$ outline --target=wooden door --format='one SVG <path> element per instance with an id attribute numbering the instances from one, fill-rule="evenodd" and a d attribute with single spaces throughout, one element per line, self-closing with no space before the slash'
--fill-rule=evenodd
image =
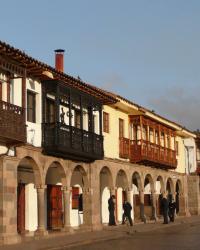
<path id="1" fill-rule="evenodd" d="M 23 233 L 25 230 L 25 184 L 21 183 L 18 184 L 17 193 L 17 229 L 18 233 Z"/>
<path id="2" fill-rule="evenodd" d="M 47 206 L 48 216 L 47 221 L 48 229 L 58 229 L 62 228 L 63 224 L 63 220 L 62 201 L 62 193 L 61 186 L 55 185 L 48 185 L 47 188 Z"/>

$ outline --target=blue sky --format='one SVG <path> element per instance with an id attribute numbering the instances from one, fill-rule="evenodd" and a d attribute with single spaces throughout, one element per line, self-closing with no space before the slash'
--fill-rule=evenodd
<path id="1" fill-rule="evenodd" d="M 46 0 L 16 0 L 1 1 L 0 29 L 1 33 L 0 40 L 7 42 L 15 47 L 23 50 L 30 55 L 54 67 L 54 49 L 61 48 L 65 49 L 65 72 L 75 77 L 79 76 L 85 81 L 119 94 L 164 116 L 180 123 L 193 130 L 200 127 L 200 100 L 199 96 L 200 88 L 200 1 L 194 0 L 75 0 L 58 0 L 54 1 Z"/>

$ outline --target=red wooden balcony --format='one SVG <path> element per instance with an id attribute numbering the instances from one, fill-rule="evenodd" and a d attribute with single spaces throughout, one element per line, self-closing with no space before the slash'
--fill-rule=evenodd
<path id="1" fill-rule="evenodd" d="M 170 168 L 172 169 L 176 168 L 177 164 L 176 155 L 176 151 L 168 148 L 165 148 L 159 145 L 152 143 L 148 141 L 140 140 L 130 140 L 130 162 L 134 163 L 138 163 L 140 164 L 156 166 L 166 168 Z"/>
<path id="2" fill-rule="evenodd" d="M 122 158 L 128 159 L 129 157 L 129 142 L 130 140 L 126 138 L 122 138 L 124 137 L 120 138 L 119 139 L 119 157 Z"/>
<path id="3" fill-rule="evenodd" d="M 0 141 L 5 144 L 10 145 L 21 143 L 24 143 L 26 140 L 26 130 L 25 121 L 24 116 L 25 118 L 25 113 L 23 108 L 0 100 Z"/>

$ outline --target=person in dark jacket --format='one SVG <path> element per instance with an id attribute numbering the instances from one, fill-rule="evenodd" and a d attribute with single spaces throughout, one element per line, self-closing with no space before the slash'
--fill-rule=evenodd
<path id="1" fill-rule="evenodd" d="M 169 203 L 169 217 L 171 222 L 174 222 L 175 213 L 176 207 L 176 203 L 173 198 Z"/>
<path id="2" fill-rule="evenodd" d="M 161 206 L 162 204 L 162 209 L 164 220 L 163 224 L 168 224 L 168 209 L 169 205 L 168 200 L 167 201 L 166 195 L 163 195 L 162 201 Z"/>
<path id="3" fill-rule="evenodd" d="M 109 226 L 116 226 L 115 217 L 115 204 L 114 202 L 115 196 L 113 195 L 112 194 L 108 201 L 109 218 Z"/>
<path id="4" fill-rule="evenodd" d="M 129 220 L 130 226 L 133 226 L 132 218 L 131 217 L 131 213 L 132 207 L 130 203 L 128 201 L 124 200 L 123 207 L 124 212 L 122 218 L 122 224 L 125 224 L 125 218 L 127 218 Z"/>

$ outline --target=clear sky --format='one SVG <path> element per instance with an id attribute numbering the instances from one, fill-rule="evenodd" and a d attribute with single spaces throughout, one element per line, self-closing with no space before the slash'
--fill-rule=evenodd
<path id="1" fill-rule="evenodd" d="M 80 76 L 82 80 L 97 86 L 117 93 L 164 116 L 180 123 L 193 130 L 200 128 L 200 16 L 200 0 L 54 0 L 1 0 L 0 29 L 1 33 L 0 40 L 5 41 L 15 47 L 23 50 L 31 56 L 48 64 L 54 66 L 54 49 L 61 48 L 66 50 L 65 57 L 65 72 L 75 77 Z"/>

